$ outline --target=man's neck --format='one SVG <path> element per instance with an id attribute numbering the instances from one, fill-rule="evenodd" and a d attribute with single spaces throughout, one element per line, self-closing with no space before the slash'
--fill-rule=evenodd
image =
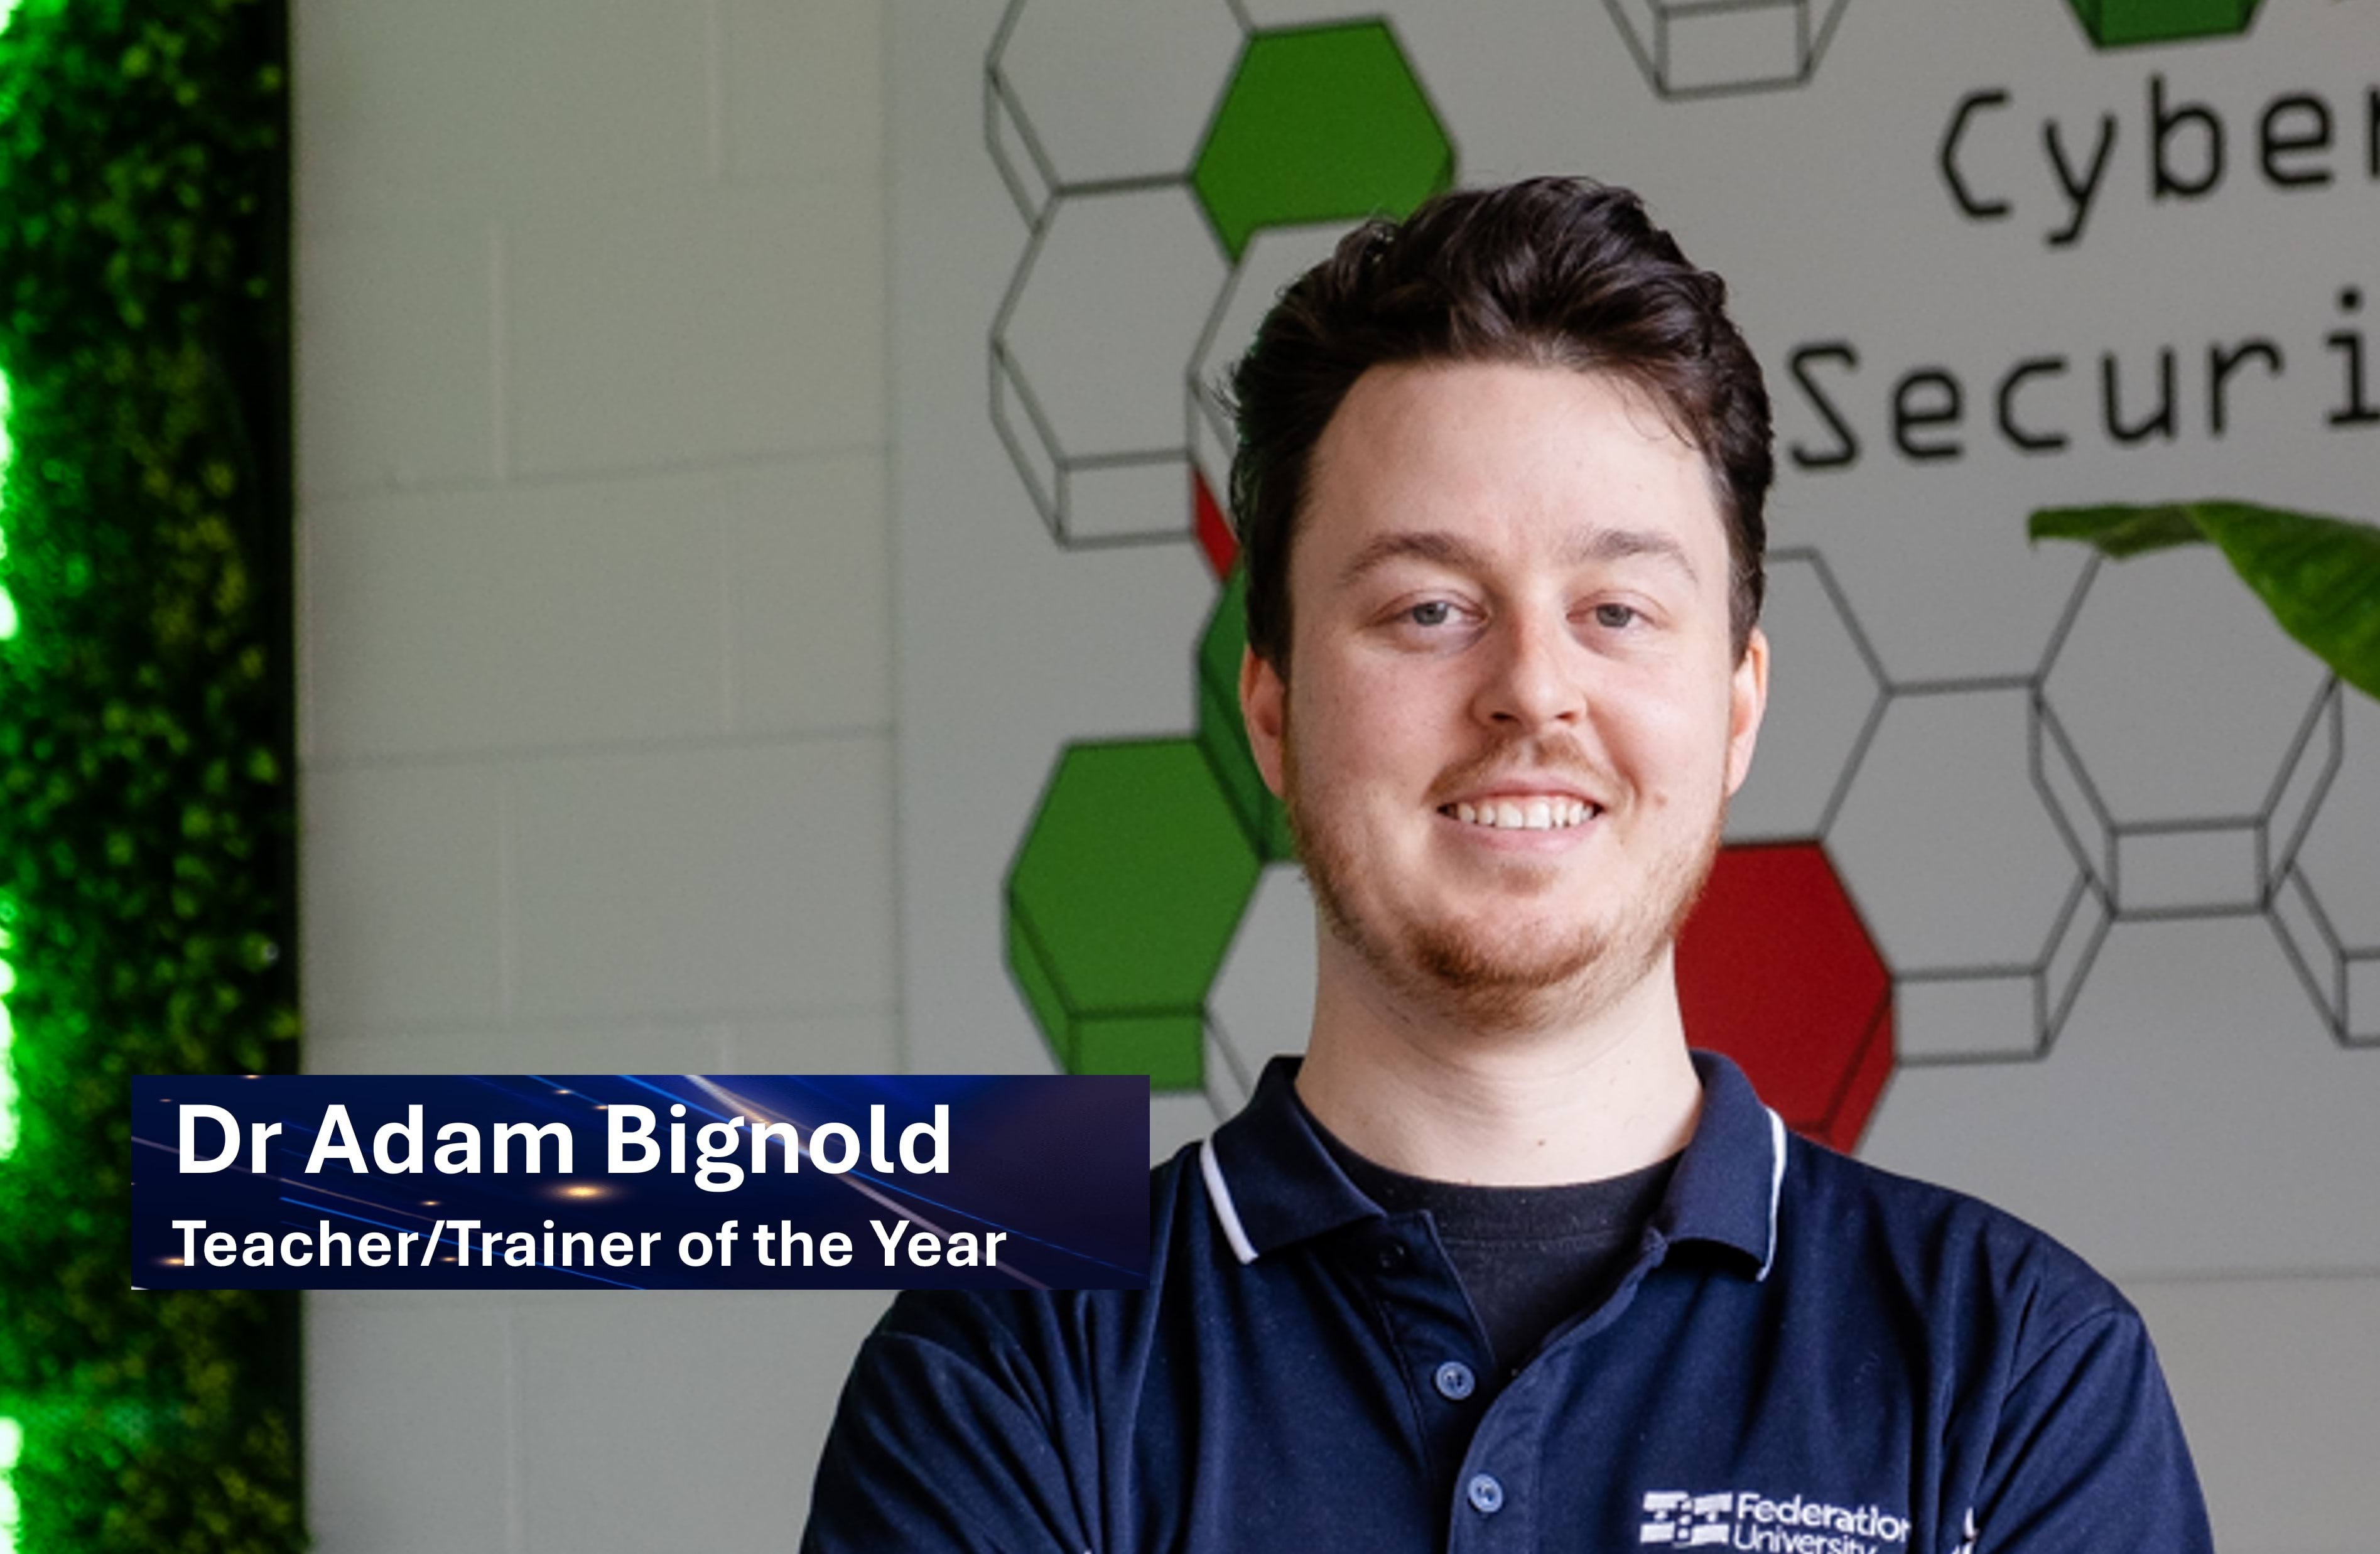
<path id="1" fill-rule="evenodd" d="M 1603 1180 L 1647 1166 L 1677 1153 L 1691 1136 L 1700 1110 L 1700 1086 L 1688 1057 L 1669 956 L 1635 985 L 1588 1013 L 1527 1030 L 1487 1033 L 1459 1027 L 1386 987 L 1324 932 L 1314 1026 L 1297 1084 L 1299 1097 L 1320 1123 L 1349 1147 L 1378 1163 L 1419 1178 L 1494 1185 L 1542 1185 Z"/>

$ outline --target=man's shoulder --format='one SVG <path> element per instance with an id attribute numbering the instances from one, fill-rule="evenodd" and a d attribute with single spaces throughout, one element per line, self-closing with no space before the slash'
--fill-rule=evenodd
<path id="1" fill-rule="evenodd" d="M 1798 1202 L 1815 1209 L 1849 1217 L 1864 1230 L 1890 1240 L 1912 1239 L 1962 1247 L 1979 1255 L 2024 1257 L 2039 1260 L 2043 1275 L 2106 1285 L 2085 1262 L 2042 1228 L 1971 1193 L 1881 1167 L 1798 1135 L 1790 1136 L 1780 1198 L 1780 1213 Z"/>
<path id="2" fill-rule="evenodd" d="M 1207 1219 L 1196 1143 L 1150 1169 L 1149 1266 L 1146 1286 L 1138 1289 L 912 1291 L 896 1297 L 869 1341 L 920 1347 L 949 1362 L 999 1369 L 1018 1363 L 1038 1371 L 1061 1359 L 1111 1345 L 1144 1324 L 1167 1280 L 1212 1232 Z"/>
<path id="3" fill-rule="evenodd" d="M 1172 1290 L 1182 1264 L 1201 1255 L 1196 1237 L 1181 1232 L 1184 1209 L 1198 1209 L 1196 1154 L 1184 1154 L 1150 1173 L 1151 1258 L 1145 1289 L 1055 1291 L 1026 1286 L 903 1292 L 865 1342 L 844 1385 L 814 1493 L 807 1548 L 1090 1547 L 1102 1464 L 1116 1434 L 1131 1430 L 1147 1377 L 1165 1361 L 1160 1311 L 1184 1308 Z"/>
<path id="4" fill-rule="evenodd" d="M 2050 1232 L 1972 1194 L 1884 1169 L 1798 1136 L 1791 1140 L 1779 1197 L 1780 1263 L 1795 1276 L 1829 1281 L 1849 1278 L 1868 1282 L 1916 1308 L 1943 1318 L 1997 1326 L 2028 1351 L 2053 1344 L 2081 1329 L 2107 1322 L 2138 1325 L 2138 1314 L 2112 1282 Z"/>

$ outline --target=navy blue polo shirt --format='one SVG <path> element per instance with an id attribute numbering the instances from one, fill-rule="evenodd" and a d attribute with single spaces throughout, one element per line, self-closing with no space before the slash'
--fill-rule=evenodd
<path id="1" fill-rule="evenodd" d="M 1600 1306 L 1567 1317 L 1516 1375 L 1504 1378 L 1427 1213 L 1386 1215 L 1339 1172 L 1293 1093 L 1294 1060 L 1276 1060 L 1245 1111 L 1152 1173 L 1152 1273 L 1146 1292 L 901 1295 L 858 1356 L 819 1469 L 806 1550 L 1191 1551 L 1609 1550 L 1707 1547 L 1786 1554 L 2200 1554 L 2212 1548 L 2200 1494 L 2143 1321 L 2114 1288 L 2046 1235 L 1971 1198 L 1888 1174 L 1790 1135 L 1730 1062 L 1697 1053 L 1704 1108 L 1627 1275 Z"/>

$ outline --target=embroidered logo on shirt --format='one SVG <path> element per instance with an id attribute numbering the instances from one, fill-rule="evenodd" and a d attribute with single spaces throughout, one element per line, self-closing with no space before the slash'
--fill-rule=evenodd
<path id="1" fill-rule="evenodd" d="M 1640 1528 L 1640 1543 L 1681 1546 L 1726 1545 L 1729 1541 L 1734 1496 L 1727 1492 L 1694 1496 L 1679 1491 L 1656 1491 L 1645 1494 L 1643 1507 L 1646 1519 Z"/>
<path id="2" fill-rule="evenodd" d="M 1800 1495 L 1779 1499 L 1752 1490 L 1695 1493 L 1670 1490 L 1647 1492 L 1644 1498 L 1639 1544 L 1688 1548 L 1702 1546 L 1732 1548 L 1753 1554 L 1877 1554 L 1906 1543 L 1911 1530 L 1908 1518 L 1871 1504 L 1854 1507 L 1829 1504 Z"/>

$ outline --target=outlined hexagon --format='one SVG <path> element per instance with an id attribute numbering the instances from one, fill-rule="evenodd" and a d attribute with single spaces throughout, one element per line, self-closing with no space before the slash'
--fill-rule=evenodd
<path id="1" fill-rule="evenodd" d="M 2108 49 L 2152 43 L 2240 35 L 2249 30 L 2261 0 L 2066 0 L 2095 48 Z"/>
<path id="2" fill-rule="evenodd" d="M 1302 870 L 1290 865 L 1264 869 L 1208 999 L 1208 1061 L 1206 1087 L 1219 1119 L 1233 1115 L 1246 1101 L 1266 1063 L 1276 1054 L 1303 1052 L 1309 1036 L 1317 977 L 1316 917 L 1311 890 Z"/>
<path id="3" fill-rule="evenodd" d="M 2031 683 L 2019 680 L 1897 688 L 1847 792 L 1827 843 L 1897 979 L 1900 1056 L 1903 1064 L 2033 1058 L 2048 1051 L 2111 921 L 2107 905 L 2067 845 L 2035 783 L 2031 745 L 2035 703 Z"/>
<path id="4" fill-rule="evenodd" d="M 1801 85 L 1812 77 L 1838 26 L 1848 0 L 1605 0 L 1640 68 L 1658 94 L 1667 98 L 1689 98 L 1772 90 Z"/>
<path id="5" fill-rule="evenodd" d="M 1255 232 L 1264 227 L 1405 213 L 1454 181 L 1454 148 L 1387 20 L 1371 19 L 1258 30 L 1250 37 L 1193 164 L 1190 181 L 1224 249 L 1236 261 Z"/>
<path id="6" fill-rule="evenodd" d="M 997 429 L 1053 538 L 1070 548 L 1188 538 L 1188 450 L 1181 413 L 1180 384 L 1226 270 L 1184 184 L 1174 183 L 1059 197 L 1037 230 L 993 326 L 990 352 L 992 417 Z"/>
<path id="7" fill-rule="evenodd" d="M 2321 790 L 2301 839 L 2287 851 L 2268 910 L 2277 931 L 2335 1037 L 2348 1045 L 2380 1045 L 2380 704 L 2333 683 L 2311 746 L 2336 745 L 2339 755 Z"/>
<path id="8" fill-rule="evenodd" d="M 1198 722 L 1197 737 L 1252 845 L 1266 863 L 1286 861 L 1294 856 L 1285 807 L 1265 783 L 1253 757 L 1238 699 L 1239 675 L 1246 643 L 1245 570 L 1234 567 L 1229 574 L 1199 641 L 1196 662 Z"/>
<path id="9" fill-rule="evenodd" d="M 1006 959 L 1020 991 L 1063 1071 L 1075 1074 L 1147 1074 L 1157 1089 L 1197 1089 L 1204 1082 L 1205 1001 L 1257 879 L 1258 862 L 1201 748 L 1189 738 L 1076 744 L 1062 751 L 1007 877 L 1005 894 Z"/>
<path id="10" fill-rule="evenodd" d="M 1824 836 L 1883 712 L 1886 695 L 1885 671 L 1818 552 L 1804 549 L 1771 552 L 1762 624 L 1775 649 L 1767 709 L 1750 776 L 1730 804 L 1725 834 L 1730 842 L 1777 841 Z"/>
<path id="11" fill-rule="evenodd" d="M 1188 438 L 1195 466 L 1215 498 L 1228 494 L 1237 433 L 1230 399 L 1230 378 L 1281 291 L 1300 275 L 1328 257 L 1354 223 L 1339 222 L 1263 228 L 1252 234 L 1209 313 L 1189 365 L 1187 382 Z"/>
<path id="12" fill-rule="evenodd" d="M 995 164 L 1027 223 L 1038 225 L 1051 199 L 1062 191 L 1184 176 L 1243 43 L 1243 25 L 1228 0 L 1013 0 L 989 50 L 985 76 L 986 140 Z"/>
<path id="13" fill-rule="evenodd" d="M 1891 982 L 1873 940 L 1822 847 L 1804 843 L 1724 847 L 1676 949 L 1680 1006 L 1690 1042 L 1730 1056 L 1791 1127 L 1840 1150 L 1854 1147 L 1892 1071 L 1895 1043 Z"/>
<path id="14" fill-rule="evenodd" d="M 2150 918 L 2261 911 L 2337 758 L 2337 744 L 2318 737 L 2328 677 L 2321 663 L 2289 639 L 2213 548 L 2195 548 L 2087 567 L 2046 661 L 2039 708 L 2040 778 L 2071 844 L 2119 917 Z"/>

